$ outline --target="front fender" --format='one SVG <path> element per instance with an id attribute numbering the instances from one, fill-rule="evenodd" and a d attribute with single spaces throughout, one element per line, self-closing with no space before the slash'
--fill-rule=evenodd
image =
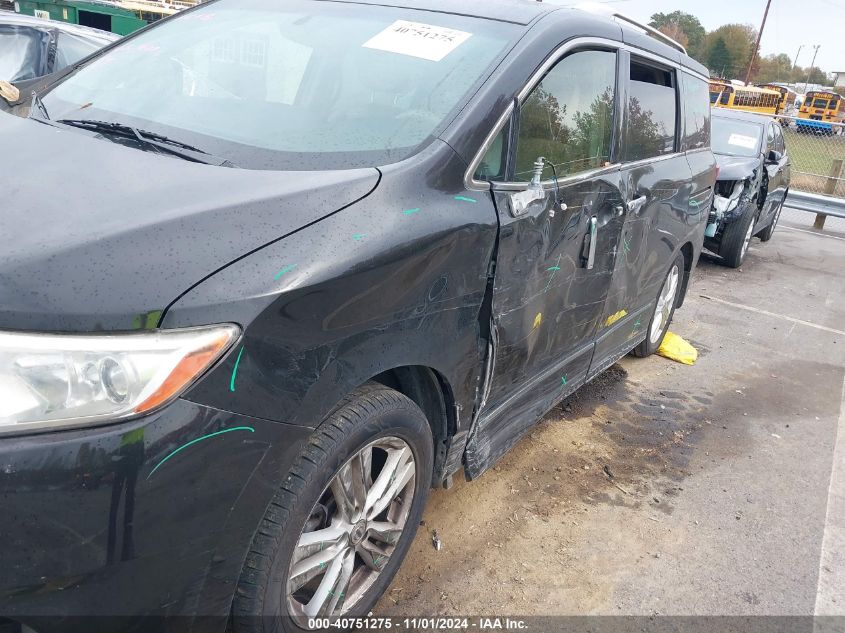
<path id="1" fill-rule="evenodd" d="M 375 192 L 360 202 L 244 258 L 200 284 L 174 304 L 163 318 L 162 327 L 177 327 L 217 322 L 238 322 L 245 330 L 243 340 L 202 380 L 185 395 L 188 400 L 225 410 L 302 426 L 315 427 L 344 395 L 379 373 L 399 366 L 423 365 L 438 371 L 448 382 L 457 403 L 471 411 L 482 364 L 483 345 L 479 341 L 479 316 L 497 227 L 495 211 L 489 196 L 462 191 L 463 163 L 446 144 L 437 141 L 423 155 L 388 168 Z"/>

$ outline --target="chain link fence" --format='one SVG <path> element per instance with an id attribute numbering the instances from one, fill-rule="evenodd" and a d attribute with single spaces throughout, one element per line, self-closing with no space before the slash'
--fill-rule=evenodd
<path id="1" fill-rule="evenodd" d="M 791 165 L 791 183 L 787 205 L 817 214 L 815 226 L 823 229 L 826 216 L 845 217 L 845 124 L 824 122 L 785 116 L 779 116 Z"/>

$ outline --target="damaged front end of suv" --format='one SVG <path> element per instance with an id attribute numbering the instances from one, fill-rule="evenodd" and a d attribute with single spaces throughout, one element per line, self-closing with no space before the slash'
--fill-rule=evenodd
<path id="1" fill-rule="evenodd" d="M 742 157 L 716 154 L 719 172 L 714 189 L 714 197 L 705 232 L 704 247 L 719 256 L 725 265 L 736 268 L 742 264 L 752 237 L 755 232 L 768 193 L 768 180 L 762 155 L 750 157 Z"/>
<path id="2" fill-rule="evenodd" d="M 713 203 L 708 219 L 707 227 L 705 233 L 705 247 L 714 252 L 719 253 L 721 242 L 721 238 L 729 225 L 741 218 L 748 207 L 762 198 L 760 194 L 760 178 L 755 168 L 750 174 L 737 178 L 738 174 L 733 174 L 731 178 L 723 178 L 720 172 L 720 179 L 716 182 Z"/>
<path id="3" fill-rule="evenodd" d="M 770 241 L 789 187 L 789 162 L 780 125 L 774 119 L 747 112 L 720 109 L 712 115 L 712 147 L 719 169 L 704 239 L 704 247 L 719 256 L 723 264 L 737 269 L 743 262 L 753 236 L 758 235 L 762 243 Z"/>

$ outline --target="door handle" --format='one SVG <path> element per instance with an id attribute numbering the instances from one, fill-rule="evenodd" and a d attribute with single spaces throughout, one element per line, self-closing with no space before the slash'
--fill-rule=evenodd
<path id="1" fill-rule="evenodd" d="M 589 237 L 590 239 L 588 253 L 587 264 L 586 268 L 591 271 L 594 266 L 596 248 L 597 234 L 597 216 L 592 216 L 589 221 Z"/>
<path id="2" fill-rule="evenodd" d="M 627 208 L 629 212 L 635 213 L 639 211 L 643 207 L 647 201 L 647 197 L 644 195 L 642 195 L 630 201 L 627 204 Z"/>

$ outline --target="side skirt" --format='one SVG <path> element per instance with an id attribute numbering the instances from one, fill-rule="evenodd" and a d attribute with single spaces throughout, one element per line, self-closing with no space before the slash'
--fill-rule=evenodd
<path id="1" fill-rule="evenodd" d="M 557 403 L 571 394 L 586 382 L 590 362 L 595 344 L 591 341 L 549 368 L 547 371 L 524 382 L 522 386 L 507 399 L 488 410 L 482 409 L 470 432 L 464 456 L 466 479 L 475 479 L 488 469 L 506 452 Z"/>

